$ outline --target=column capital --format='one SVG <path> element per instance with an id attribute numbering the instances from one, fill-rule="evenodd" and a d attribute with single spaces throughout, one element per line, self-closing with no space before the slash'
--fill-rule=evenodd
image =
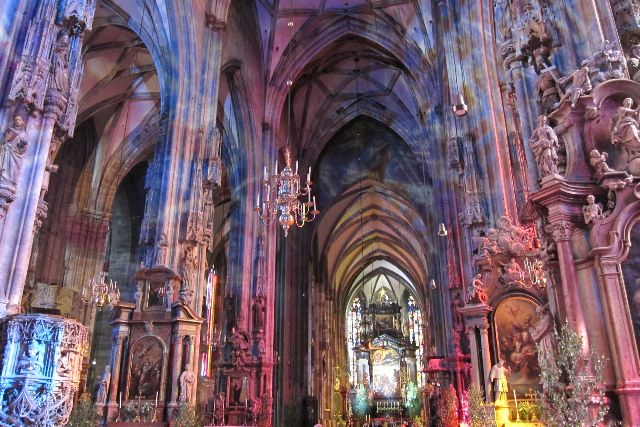
<path id="1" fill-rule="evenodd" d="M 561 241 L 568 241 L 571 239 L 571 235 L 575 226 L 572 222 L 565 220 L 559 220 L 549 224 L 545 226 L 546 231 L 552 233 L 553 237 L 556 242 Z"/>

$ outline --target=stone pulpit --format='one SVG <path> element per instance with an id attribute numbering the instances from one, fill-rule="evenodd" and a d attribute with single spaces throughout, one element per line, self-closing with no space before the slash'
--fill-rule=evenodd
<path id="1" fill-rule="evenodd" d="M 0 331 L 2 354 L 0 384 L 0 401 L 2 405 L 0 412 L 0 425 L 35 425 L 44 427 L 65 425 L 70 415 L 75 397 L 78 391 L 83 358 L 88 348 L 88 340 L 87 329 L 77 321 L 60 316 L 40 314 L 10 316 L 2 319 L 0 325 Z"/>

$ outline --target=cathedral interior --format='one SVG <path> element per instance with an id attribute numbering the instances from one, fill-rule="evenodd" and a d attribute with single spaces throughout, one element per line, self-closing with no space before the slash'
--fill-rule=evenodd
<path id="1" fill-rule="evenodd" d="M 640 167 L 640 1 L 625 0 L 0 0 L 0 319 L 0 426 L 203 426 L 330 427 L 612 425 L 640 427 Z"/>

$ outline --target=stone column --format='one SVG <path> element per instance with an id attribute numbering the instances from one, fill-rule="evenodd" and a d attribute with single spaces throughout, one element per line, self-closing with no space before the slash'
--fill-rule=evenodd
<path id="1" fill-rule="evenodd" d="M 171 377 L 170 398 L 169 407 L 173 408 L 177 407 L 179 394 L 179 380 L 182 369 L 183 345 L 184 336 L 175 330 L 172 336 L 172 350 L 171 363 L 170 365 L 171 369 L 170 373 Z"/>
<path id="2" fill-rule="evenodd" d="M 628 315 L 618 315 L 618 313 L 628 313 L 629 308 L 619 263 L 613 260 L 598 257 L 600 291 L 603 297 L 603 301 L 605 317 L 606 333 L 611 351 L 611 365 L 614 369 L 616 380 L 616 392 L 619 398 L 625 422 L 629 425 L 640 425 L 640 379 L 638 374 L 640 370 L 638 355 L 633 328 Z"/>
<path id="3" fill-rule="evenodd" d="M 561 219 L 560 220 L 552 221 L 548 228 L 552 233 L 556 244 L 558 259 L 562 280 L 561 288 L 562 296 L 562 305 L 563 313 L 571 328 L 582 336 L 584 340 L 584 349 L 588 348 L 588 337 L 584 320 L 584 314 L 580 298 L 579 288 L 573 255 L 573 251 L 571 243 L 571 236 L 574 226 L 572 222 Z"/>
<path id="4" fill-rule="evenodd" d="M 118 331 L 113 338 L 113 351 L 111 363 L 111 380 L 108 398 L 107 409 L 107 420 L 112 420 L 117 415 L 118 407 L 118 398 L 120 379 L 120 374 L 122 370 L 123 343 L 128 335 L 128 330 L 123 331 Z"/>
<path id="5" fill-rule="evenodd" d="M 479 303 L 477 304 L 468 304 L 458 310 L 464 318 L 466 332 L 468 336 L 470 344 L 470 354 L 472 366 L 472 381 L 485 388 L 485 396 L 489 395 L 488 391 L 490 390 L 487 377 L 491 367 L 490 346 L 488 336 L 488 327 L 489 329 L 488 315 L 493 308 L 485 304 Z M 480 336 L 478 339 L 475 331 L 476 327 L 480 329 Z M 479 359 L 479 349 L 482 353 L 482 359 Z"/>
<path id="6" fill-rule="evenodd" d="M 479 326 L 480 332 L 480 336 L 482 356 L 482 362 L 484 378 L 484 385 L 486 391 L 490 390 L 489 375 L 488 375 L 491 369 L 491 359 L 489 338 L 488 333 L 489 325 L 490 324 L 486 323 Z"/>
<path id="7" fill-rule="evenodd" d="M 16 108 L 27 108 L 33 111 L 27 124 L 28 144 L 14 183 L 4 182 L 0 194 L 0 209 L 7 215 L 0 219 L 0 253 L 12 255 L 0 259 L 0 282 L 2 286 L 0 298 L 0 316 L 19 312 L 35 230 L 46 215 L 46 205 L 42 199 L 47 189 L 46 175 L 48 166 L 51 171 L 50 155 L 56 150 L 59 137 L 72 136 L 75 125 L 79 85 L 83 70 L 81 52 L 84 30 L 90 30 L 95 8 L 95 0 L 64 2 L 57 0 L 41 0 L 37 7 L 28 27 L 21 58 L 18 62 L 8 98 Z"/>
<path id="8" fill-rule="evenodd" d="M 472 382 L 480 385 L 480 378 L 478 354 L 478 348 L 475 330 L 476 329 L 474 325 L 468 325 L 464 328 L 468 336 L 470 347 L 470 355 L 472 367 Z"/>

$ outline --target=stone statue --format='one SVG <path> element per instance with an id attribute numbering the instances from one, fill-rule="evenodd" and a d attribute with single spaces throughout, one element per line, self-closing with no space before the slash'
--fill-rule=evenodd
<path id="1" fill-rule="evenodd" d="M 536 308 L 536 312 L 539 316 L 539 320 L 535 327 L 531 327 L 529 331 L 532 338 L 536 344 L 538 353 L 538 357 L 546 360 L 555 366 L 555 350 L 556 344 L 554 338 L 554 320 L 548 305 L 542 305 Z"/>
<path id="2" fill-rule="evenodd" d="M 69 356 L 69 352 L 62 352 L 56 370 L 59 376 L 68 376 L 71 372 L 72 361 L 71 361 Z"/>
<path id="3" fill-rule="evenodd" d="M 460 310 L 464 305 L 459 292 L 457 292 L 454 298 L 452 303 L 454 311 L 455 326 L 460 326 L 464 324 L 464 321 L 463 316 Z"/>
<path id="4" fill-rule="evenodd" d="M 490 381 L 493 385 L 494 399 L 495 402 L 506 402 L 507 400 L 508 387 L 507 376 L 510 375 L 510 369 L 504 365 L 504 359 L 501 358 L 491 369 L 489 376 Z"/>
<path id="5" fill-rule="evenodd" d="M 197 261 L 192 246 L 187 246 L 184 251 L 184 255 L 182 261 L 182 282 L 180 288 L 179 296 L 181 301 L 186 304 L 190 304 L 194 291 L 192 281 L 193 276 L 197 266 Z"/>
<path id="6" fill-rule="evenodd" d="M 636 82 L 640 82 L 640 38 L 636 35 L 634 35 L 629 38 L 629 58 L 627 61 L 627 65 L 629 72 L 630 77 Z"/>
<path id="7" fill-rule="evenodd" d="M 182 402 L 187 402 L 187 403 L 192 401 L 192 393 L 196 378 L 194 373 L 190 370 L 186 370 L 181 373 L 179 380 L 180 382 L 180 390 L 179 401 Z"/>
<path id="8" fill-rule="evenodd" d="M 594 86 L 604 81 L 611 79 L 619 79 L 625 77 L 626 67 L 626 60 L 622 52 L 616 48 L 615 43 L 605 40 L 602 48 L 596 51 L 586 62 L 592 75 L 591 81 Z"/>
<path id="9" fill-rule="evenodd" d="M 538 75 L 535 88 L 537 100 L 542 114 L 547 114 L 557 108 L 559 104 L 561 95 L 560 89 L 557 80 L 561 77 L 556 67 L 547 65 L 548 59 L 546 55 L 538 53 L 544 49 L 538 48 L 534 52 L 535 62 L 534 67 Z M 544 50 L 548 53 L 548 51 L 545 47 Z"/>
<path id="10" fill-rule="evenodd" d="M 41 347 L 40 343 L 35 339 L 31 338 L 18 361 L 16 369 L 17 373 L 26 374 L 39 375 L 41 372 L 43 367 Z"/>
<path id="11" fill-rule="evenodd" d="M 136 291 L 134 295 L 135 301 L 135 307 L 134 311 L 138 312 L 141 311 L 143 294 L 143 282 L 141 281 L 137 283 L 136 287 Z"/>
<path id="12" fill-rule="evenodd" d="M 585 223 L 588 224 L 592 223 L 596 219 L 600 219 L 604 218 L 603 212 L 603 208 L 601 203 L 596 203 L 594 195 L 587 195 L 587 205 L 582 206 L 582 211 L 584 218 Z"/>
<path id="13" fill-rule="evenodd" d="M 502 277 L 509 283 L 523 280 L 525 275 L 522 268 L 515 259 L 516 258 L 511 258 L 509 262 L 504 265 L 504 273 Z"/>
<path id="14" fill-rule="evenodd" d="M 630 162 L 640 156 L 640 137 L 638 133 L 638 109 L 632 109 L 633 103 L 632 98 L 624 98 L 622 106 L 618 107 L 617 112 L 612 116 L 611 131 L 611 143 L 614 145 L 621 145 L 624 149 L 627 155 L 627 162 Z"/>
<path id="15" fill-rule="evenodd" d="M 248 408 L 251 420 L 253 425 L 256 425 L 258 420 L 259 415 L 261 412 L 261 401 L 260 397 L 250 398 L 248 404 Z"/>
<path id="16" fill-rule="evenodd" d="M 69 63 L 68 59 L 69 53 L 69 37 L 66 31 L 61 31 L 58 35 L 54 48 L 51 67 L 51 74 L 49 87 L 58 91 L 66 95 L 69 87 Z"/>
<path id="17" fill-rule="evenodd" d="M 472 287 L 467 298 L 467 302 L 473 304 L 483 303 L 487 303 L 488 297 L 485 290 L 485 286 L 481 279 L 482 279 L 482 274 L 477 274 L 472 281 Z"/>
<path id="18" fill-rule="evenodd" d="M 578 99 L 582 96 L 589 93 L 593 89 L 590 79 L 588 61 L 583 61 L 582 66 L 567 76 L 558 81 L 559 85 L 564 85 L 571 81 L 571 85 L 566 90 L 564 94 L 560 99 L 560 103 L 569 98 L 571 109 L 575 109 Z"/>
<path id="19" fill-rule="evenodd" d="M 170 281 L 168 282 L 165 287 L 165 297 L 166 295 L 165 301 L 166 307 L 166 311 L 170 311 L 172 305 L 174 301 L 174 288 Z"/>
<path id="20" fill-rule="evenodd" d="M 100 406 L 106 405 L 107 401 L 108 392 L 111 378 L 111 370 L 110 365 L 106 365 L 103 373 L 100 380 L 98 391 L 96 397 L 96 405 Z"/>
<path id="21" fill-rule="evenodd" d="M 597 179 L 602 179 L 605 173 L 610 172 L 614 171 L 607 165 L 606 161 L 609 155 L 605 152 L 600 153 L 597 149 L 593 149 L 590 153 L 590 165 L 595 169 L 594 177 Z"/>
<path id="22" fill-rule="evenodd" d="M 232 363 L 236 366 L 243 366 L 246 358 L 246 352 L 249 348 L 249 339 L 243 332 L 238 330 L 235 327 L 231 327 L 231 334 L 227 340 L 231 346 L 232 350 L 231 357 L 232 355 Z"/>
<path id="23" fill-rule="evenodd" d="M 27 149 L 28 141 L 26 130 L 26 113 L 16 111 L 13 115 L 13 125 L 8 127 L 3 133 L 0 148 L 0 183 L 7 183 L 11 185 L 15 185 L 17 181 L 18 175 L 22 162 L 22 158 Z"/>
<path id="24" fill-rule="evenodd" d="M 224 393 L 220 393 L 215 396 L 214 401 L 214 425 L 223 425 L 224 423 L 225 401 L 225 397 Z"/>
<path id="25" fill-rule="evenodd" d="M 543 178 L 550 175 L 554 175 L 558 174 L 558 156 L 557 152 L 559 147 L 558 138 L 555 132 L 547 123 L 547 116 L 541 115 L 538 119 L 538 126 L 534 131 L 528 143 L 534 154 L 540 175 Z"/>
<path id="26" fill-rule="evenodd" d="M 155 266 L 161 266 L 165 265 L 168 246 L 168 242 L 164 233 L 159 236 L 161 237 L 156 241 L 155 250 Z"/>
<path id="27" fill-rule="evenodd" d="M 265 297 L 261 295 L 256 297 L 253 308 L 254 312 L 254 330 L 258 332 L 264 332 L 265 328 Z"/>

